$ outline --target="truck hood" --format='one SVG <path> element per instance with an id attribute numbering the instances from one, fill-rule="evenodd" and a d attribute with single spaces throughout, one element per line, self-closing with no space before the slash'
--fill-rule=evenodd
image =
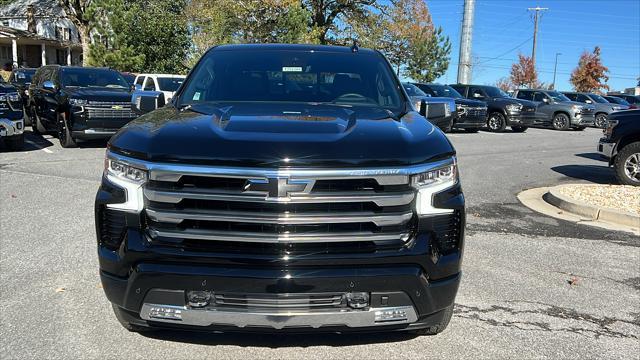
<path id="1" fill-rule="evenodd" d="M 12 93 L 16 92 L 16 88 L 12 85 L 8 83 L 0 83 L 0 94 Z"/>
<path id="2" fill-rule="evenodd" d="M 454 98 L 456 104 L 472 107 L 486 107 L 487 105 L 485 102 L 477 100 L 473 100 L 464 98 Z"/>
<path id="3" fill-rule="evenodd" d="M 234 166 L 279 167 L 323 167 L 400 166 L 423 163 L 454 155 L 454 149 L 444 134 L 416 112 L 410 112 L 396 120 L 385 109 L 315 104 L 233 103 L 217 103 L 213 105 L 196 105 L 184 110 L 179 110 L 170 105 L 140 117 L 124 127 L 110 140 L 109 149 L 120 154 L 156 162 L 172 162 Z"/>
<path id="4" fill-rule="evenodd" d="M 534 107 L 536 107 L 536 104 L 534 102 L 526 100 L 513 98 L 499 97 L 501 98 L 492 98 L 493 101 L 501 105 L 501 106 L 505 106 L 509 104 L 521 104 L 525 106 Z"/>
<path id="5" fill-rule="evenodd" d="M 78 99 L 83 99 L 91 101 L 127 102 L 131 102 L 131 94 L 129 88 L 90 87 L 67 87 L 63 90 L 68 97 Z"/>

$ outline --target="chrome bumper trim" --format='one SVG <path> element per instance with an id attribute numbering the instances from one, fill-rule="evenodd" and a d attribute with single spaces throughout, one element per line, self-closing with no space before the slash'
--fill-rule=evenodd
<path id="1" fill-rule="evenodd" d="M 408 324 L 417 321 L 417 314 L 413 306 L 407 306 L 372 308 L 368 310 L 357 310 L 345 309 L 341 311 L 303 311 L 295 310 L 283 312 L 278 312 L 264 311 L 266 312 L 211 309 L 195 309 L 185 306 L 143 303 L 140 315 L 143 320 L 183 325 L 198 326 L 227 325 L 241 328 L 250 327 L 264 327 L 277 329 L 290 328 L 317 328 L 335 326 L 344 326 L 354 328 L 404 324 Z M 403 312 L 407 315 L 403 319 L 393 320 L 376 320 L 377 315 L 390 311 Z M 151 316 L 159 310 L 170 310 L 177 316 L 172 319 L 162 318 Z"/>
<path id="2" fill-rule="evenodd" d="M 0 131 L 0 136 L 13 136 L 22 134 L 24 131 L 24 124 L 23 119 L 18 120 L 14 121 L 9 119 L 4 118 L 0 118 L 0 126 L 3 128 Z"/>

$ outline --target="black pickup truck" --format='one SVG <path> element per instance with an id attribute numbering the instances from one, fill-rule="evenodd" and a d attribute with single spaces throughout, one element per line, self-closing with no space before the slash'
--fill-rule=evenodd
<path id="1" fill-rule="evenodd" d="M 0 143 L 4 143 L 4 147 L 10 150 L 19 150 L 23 148 L 24 142 L 24 116 L 22 104 L 22 100 L 17 90 L 13 85 L 6 83 L 2 77 L 0 77 Z"/>
<path id="2" fill-rule="evenodd" d="M 607 123 L 607 127 L 604 130 L 604 136 L 599 140 L 598 151 L 609 161 L 609 165 L 614 167 L 617 179 L 623 184 L 627 185 L 640 186 L 640 110 L 630 110 L 612 113 Z"/>
<path id="3" fill-rule="evenodd" d="M 134 93 L 132 108 L 145 114 L 127 125 L 109 140 L 103 178 L 94 204 L 101 282 L 119 322 L 131 331 L 173 328 L 212 331 L 326 332 L 367 331 L 412 331 L 419 334 L 437 334 L 449 324 L 461 275 L 465 210 L 454 148 L 442 132 L 416 112 L 387 60 L 377 51 L 355 47 L 250 44 L 217 46 L 209 50 L 199 61 L 171 101 L 163 107 L 162 93 Z"/>

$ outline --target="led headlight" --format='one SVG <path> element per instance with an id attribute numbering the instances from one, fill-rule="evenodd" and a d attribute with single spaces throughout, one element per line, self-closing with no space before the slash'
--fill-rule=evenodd
<path id="1" fill-rule="evenodd" d="M 5 101 L 16 102 L 20 101 L 20 97 L 18 93 L 10 93 L 6 94 L 0 95 L 0 101 Z"/>
<path id="2" fill-rule="evenodd" d="M 456 160 L 454 157 L 451 164 L 432 170 L 422 173 L 416 174 L 411 177 L 411 185 L 418 190 L 416 201 L 416 210 L 419 215 L 435 215 L 452 213 L 453 209 L 447 209 L 435 208 L 433 205 L 433 196 L 438 193 L 454 186 L 458 183 L 458 174 Z"/>
<path id="3" fill-rule="evenodd" d="M 105 176 L 110 182 L 124 189 L 126 193 L 126 199 L 125 203 L 109 204 L 106 206 L 109 208 L 133 212 L 140 212 L 143 207 L 143 196 L 142 187 L 147 180 L 147 171 L 113 159 L 107 158 L 105 161 Z"/>
<path id="4" fill-rule="evenodd" d="M 456 104 L 456 109 L 457 113 L 462 114 L 464 114 L 466 111 L 466 107 L 461 104 Z"/>
<path id="5" fill-rule="evenodd" d="M 81 99 L 69 98 L 68 100 L 70 105 L 75 106 L 86 106 L 87 104 L 87 100 L 85 99 Z"/>
<path id="6" fill-rule="evenodd" d="M 573 111 L 577 112 L 581 112 L 583 108 L 582 106 L 578 105 L 573 105 L 572 107 Z"/>
<path id="7" fill-rule="evenodd" d="M 413 102 L 413 107 L 415 111 L 420 112 L 420 108 L 421 106 L 422 100 L 418 99 Z"/>
<path id="8" fill-rule="evenodd" d="M 514 112 L 517 111 L 521 111 L 523 107 L 523 105 L 521 104 L 509 104 L 505 106 L 508 111 Z"/>
<path id="9" fill-rule="evenodd" d="M 449 104 L 447 103 L 443 104 L 445 105 L 445 116 L 448 117 L 451 115 L 451 108 Z"/>

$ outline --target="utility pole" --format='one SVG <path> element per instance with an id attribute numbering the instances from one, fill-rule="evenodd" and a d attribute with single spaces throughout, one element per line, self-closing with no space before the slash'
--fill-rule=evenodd
<path id="1" fill-rule="evenodd" d="M 535 64 L 536 56 L 535 58 L 536 48 L 537 37 L 538 25 L 539 15 L 540 11 L 545 11 L 550 9 L 548 8 L 542 8 L 538 6 L 534 8 L 528 8 L 529 11 L 535 11 L 534 16 L 534 26 L 533 41 L 532 58 L 532 62 L 535 69 Z"/>
<path id="2" fill-rule="evenodd" d="M 461 36 L 457 79 L 457 83 L 464 84 L 468 84 L 471 80 L 471 71 L 472 69 L 471 58 L 472 35 L 474 16 L 475 0 L 464 0 L 464 6 Z"/>
<path id="3" fill-rule="evenodd" d="M 560 53 L 556 53 L 555 56 L 554 72 L 553 75 L 553 86 L 552 84 L 553 90 L 555 90 L 556 76 L 557 67 L 558 57 L 559 55 L 563 55 Z"/>

